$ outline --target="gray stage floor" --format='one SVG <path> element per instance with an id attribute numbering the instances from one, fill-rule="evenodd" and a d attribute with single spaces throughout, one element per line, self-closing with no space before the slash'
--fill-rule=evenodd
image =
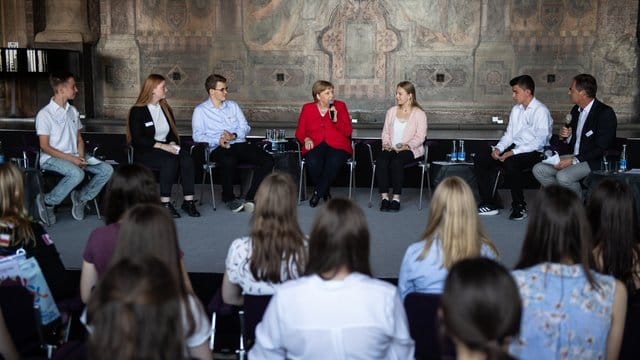
<path id="1" fill-rule="evenodd" d="M 376 200 L 372 208 L 367 208 L 368 196 L 368 189 L 358 188 L 355 194 L 355 200 L 364 210 L 368 220 L 371 234 L 371 263 L 376 277 L 396 278 L 405 249 L 411 243 L 419 240 L 419 236 L 425 228 L 428 212 L 429 198 L 425 193 L 424 210 L 418 211 L 418 189 L 406 189 L 403 197 L 402 210 L 398 213 L 382 213 L 378 211 Z M 220 203 L 216 212 L 212 210 L 207 192 L 205 192 L 205 204 L 199 207 L 203 217 L 197 218 L 182 217 L 176 220 L 181 248 L 184 252 L 184 258 L 188 272 L 222 273 L 228 247 L 233 239 L 247 235 L 249 228 L 250 215 L 242 212 L 235 215 Z M 95 215 L 89 216 L 83 221 L 76 221 L 72 219 L 69 208 L 60 208 L 57 213 L 58 223 L 48 228 L 68 269 L 78 269 L 81 264 L 83 251 L 90 231 L 103 224 Z M 508 267 L 512 267 L 517 260 L 528 220 L 511 222 L 508 218 L 510 212 L 506 209 L 496 216 L 483 216 L 481 220 L 487 232 L 501 252 L 501 261 Z M 308 233 L 316 210 L 309 207 L 306 201 L 299 206 L 299 219 L 302 229 Z M 332 189 L 333 196 L 347 196 L 347 188 Z M 502 190 L 501 194 L 506 204 L 510 203 L 509 192 Z M 535 190 L 527 190 L 526 195 L 529 199 L 535 194 Z"/>

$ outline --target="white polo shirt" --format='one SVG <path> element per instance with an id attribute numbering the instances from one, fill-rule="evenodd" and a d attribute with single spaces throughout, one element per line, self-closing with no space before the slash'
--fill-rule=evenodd
<path id="1" fill-rule="evenodd" d="M 75 107 L 67 102 L 64 107 L 60 107 L 52 98 L 47 106 L 41 109 L 36 116 L 35 124 L 37 135 L 49 135 L 49 145 L 59 151 L 68 154 L 78 155 L 77 144 L 77 134 L 83 127 L 79 117 L 79 113 Z M 42 164 L 52 156 L 41 151 L 40 164 Z"/>

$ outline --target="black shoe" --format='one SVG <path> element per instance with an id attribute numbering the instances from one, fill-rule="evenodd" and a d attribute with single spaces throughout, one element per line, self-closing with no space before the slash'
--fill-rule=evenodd
<path id="1" fill-rule="evenodd" d="M 313 208 L 317 206 L 320 200 L 320 198 L 317 192 L 318 191 L 314 191 L 312 196 L 309 201 L 309 203 L 310 207 L 314 207 Z"/>
<path id="2" fill-rule="evenodd" d="M 182 204 L 181 209 L 187 213 L 189 217 L 200 217 L 201 215 L 198 211 L 196 207 L 196 201 L 194 200 L 184 200 Z"/>
<path id="3" fill-rule="evenodd" d="M 331 194 L 329 193 L 327 193 L 324 197 L 323 195 L 323 200 L 326 202 L 332 198 Z"/>
<path id="4" fill-rule="evenodd" d="M 165 208 L 166 208 L 170 215 L 174 218 L 180 218 L 181 216 L 177 211 L 171 202 L 167 202 L 165 203 L 161 203 L 161 205 Z"/>
<path id="5" fill-rule="evenodd" d="M 390 200 L 389 211 L 392 212 L 398 212 L 400 209 L 400 201 L 396 200 L 392 200 L 391 202 Z"/>
<path id="6" fill-rule="evenodd" d="M 388 212 L 390 208 L 390 200 L 385 198 L 386 199 L 382 199 L 380 205 L 380 211 L 384 212 Z"/>
<path id="7" fill-rule="evenodd" d="M 527 214 L 526 205 L 522 204 L 514 204 L 509 219 L 518 221 L 527 218 Z"/>

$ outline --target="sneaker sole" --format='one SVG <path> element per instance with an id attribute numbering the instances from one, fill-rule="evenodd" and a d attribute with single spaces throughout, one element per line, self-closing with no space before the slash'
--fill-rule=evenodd
<path id="1" fill-rule="evenodd" d="M 527 215 L 524 215 L 524 216 L 516 218 L 517 217 L 510 217 L 510 220 L 519 221 L 523 220 L 527 218 Z"/>
<path id="2" fill-rule="evenodd" d="M 499 210 L 495 209 L 497 210 L 493 210 L 484 212 L 478 212 L 478 215 L 483 216 L 490 216 L 497 215 L 499 214 Z"/>
<path id="3" fill-rule="evenodd" d="M 234 209 L 230 209 L 233 213 L 237 213 L 243 210 L 244 209 L 244 205 L 242 205 Z"/>

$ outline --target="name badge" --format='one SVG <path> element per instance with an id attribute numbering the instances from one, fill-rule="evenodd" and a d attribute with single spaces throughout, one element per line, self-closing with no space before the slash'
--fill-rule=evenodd
<path id="1" fill-rule="evenodd" d="M 588 131 L 585 135 L 587 137 L 591 137 L 589 136 L 593 135 L 593 130 Z"/>
<path id="2" fill-rule="evenodd" d="M 146 122 L 144 125 L 146 126 L 144 127 L 149 127 L 153 126 L 153 122 L 151 121 L 150 122 Z"/>

